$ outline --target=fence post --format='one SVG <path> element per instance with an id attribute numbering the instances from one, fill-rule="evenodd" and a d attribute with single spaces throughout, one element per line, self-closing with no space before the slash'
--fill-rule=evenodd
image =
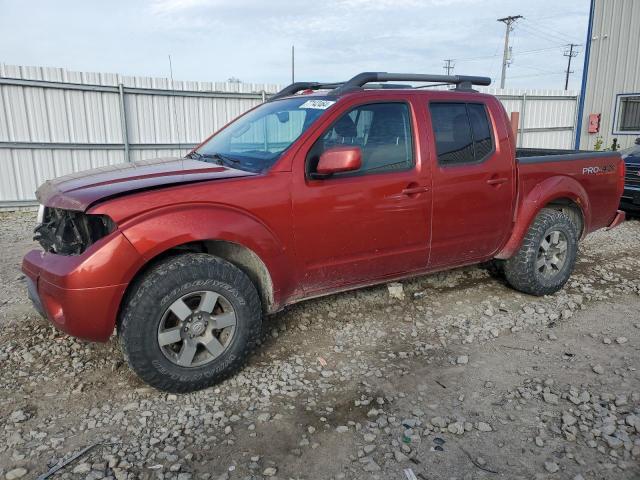
<path id="1" fill-rule="evenodd" d="M 124 154 L 126 162 L 131 162 L 130 156 L 130 152 L 128 135 L 127 116 L 126 117 L 125 102 L 123 84 L 119 82 L 118 88 L 120 105 L 120 109 L 121 125 L 124 148 Z"/>
<path id="2" fill-rule="evenodd" d="M 523 92 L 520 111 L 520 134 L 518 138 L 517 145 L 520 147 L 522 147 L 525 131 L 526 106 L 527 104 L 527 94 Z"/>

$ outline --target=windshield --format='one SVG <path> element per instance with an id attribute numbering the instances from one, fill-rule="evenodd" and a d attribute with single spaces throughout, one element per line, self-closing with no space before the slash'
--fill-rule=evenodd
<path id="1" fill-rule="evenodd" d="M 298 98 L 293 98 L 265 103 L 243 116 L 215 135 L 190 156 L 206 161 L 213 161 L 241 169 L 257 172 L 266 171 L 298 137 L 328 108 L 336 102 L 326 97 L 315 97 L 302 96 Z"/>

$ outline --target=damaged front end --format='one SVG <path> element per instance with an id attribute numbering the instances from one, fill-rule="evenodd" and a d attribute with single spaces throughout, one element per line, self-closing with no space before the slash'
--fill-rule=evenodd
<path id="1" fill-rule="evenodd" d="M 78 211 L 47 207 L 41 207 L 39 214 L 39 224 L 35 230 L 34 240 L 38 242 L 46 252 L 62 255 L 78 255 L 82 253 L 91 245 L 115 230 L 116 226 L 112 220 L 106 215 L 93 215 Z"/>

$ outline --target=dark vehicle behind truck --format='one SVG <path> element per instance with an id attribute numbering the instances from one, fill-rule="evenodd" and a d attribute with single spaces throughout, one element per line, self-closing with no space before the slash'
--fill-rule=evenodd
<path id="1" fill-rule="evenodd" d="M 640 136 L 636 141 L 636 145 L 621 152 L 626 168 L 624 191 L 621 200 L 620 209 L 636 215 L 640 214 Z"/>

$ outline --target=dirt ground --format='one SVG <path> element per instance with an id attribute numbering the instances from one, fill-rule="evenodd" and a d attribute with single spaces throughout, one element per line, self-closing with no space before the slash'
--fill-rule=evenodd
<path id="1" fill-rule="evenodd" d="M 582 244 L 576 271 L 565 290 L 541 299 L 517 293 L 479 266 L 403 281 L 404 298 L 392 298 L 385 285 L 298 304 L 265 321 L 263 341 L 243 371 L 215 388 L 182 396 L 154 391 L 137 379 L 123 362 L 116 338 L 105 344 L 87 344 L 55 331 L 28 303 L 19 266 L 22 255 L 35 245 L 30 241 L 35 212 L 0 213 L 0 423 L 0 478 L 34 478 L 91 446 L 51 478 L 302 479 L 639 479 L 640 469 L 640 222 L 631 221 L 612 231 L 593 234 Z"/>

